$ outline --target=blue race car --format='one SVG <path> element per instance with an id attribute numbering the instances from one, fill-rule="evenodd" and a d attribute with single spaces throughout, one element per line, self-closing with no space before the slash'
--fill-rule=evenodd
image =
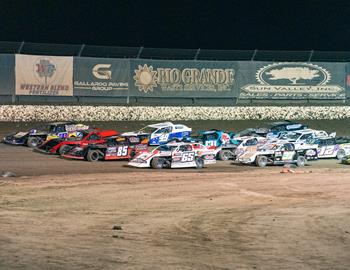
<path id="1" fill-rule="evenodd" d="M 37 147 L 39 145 L 48 139 L 57 138 L 64 138 L 68 137 L 75 132 L 79 130 L 84 130 L 89 127 L 82 124 L 78 124 L 73 122 L 55 122 L 53 123 L 49 123 L 45 125 L 39 129 L 32 129 L 28 131 L 24 132 L 19 132 L 5 136 L 3 140 L 4 143 L 14 145 L 26 145 L 33 148 Z"/>
<path id="2" fill-rule="evenodd" d="M 182 124 L 174 124 L 170 122 L 163 122 L 165 123 L 160 123 L 146 126 L 138 131 L 134 132 L 129 132 L 122 134 L 123 136 L 134 135 L 149 135 L 149 145 L 162 145 L 174 140 L 182 140 L 187 137 L 191 136 L 192 129 Z"/>
<path id="3" fill-rule="evenodd" d="M 300 130 L 309 128 L 307 127 L 309 126 L 300 123 L 292 122 L 288 120 L 286 120 L 284 121 L 278 122 L 274 122 L 269 125 L 269 131 L 266 136 L 266 137 L 270 139 L 273 138 L 277 138 L 282 134 L 286 132 Z"/>

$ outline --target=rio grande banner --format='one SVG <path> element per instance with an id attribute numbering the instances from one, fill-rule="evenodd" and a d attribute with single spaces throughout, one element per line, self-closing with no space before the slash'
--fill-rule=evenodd
<path id="1" fill-rule="evenodd" d="M 16 95 L 34 95 L 57 96 L 73 96 L 73 87 L 72 83 L 73 77 L 73 57 L 42 56 L 22 55 L 16 55 L 15 65 L 16 63 Z"/>
<path id="2" fill-rule="evenodd" d="M 345 64 L 341 63 L 316 63 L 288 62 L 282 63 L 260 62 L 240 62 L 238 79 L 240 83 L 240 98 L 261 99 L 301 99 L 305 98 L 310 99 L 345 99 Z"/>
<path id="3" fill-rule="evenodd" d="M 129 79 L 130 61 L 127 59 L 116 59 L 94 58 L 74 58 L 74 94 L 80 96 L 127 96 L 129 89 Z"/>
<path id="4" fill-rule="evenodd" d="M 236 78 L 237 62 L 192 61 L 187 61 L 183 60 L 179 61 L 159 60 L 131 60 L 130 71 L 130 84 L 134 88 L 129 95 L 156 97 L 233 97 L 239 95 L 236 91 Z"/>

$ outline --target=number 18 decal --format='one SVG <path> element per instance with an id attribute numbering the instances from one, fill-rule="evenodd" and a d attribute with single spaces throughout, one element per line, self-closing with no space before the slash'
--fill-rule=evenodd
<path id="1" fill-rule="evenodd" d="M 187 152 L 183 153 L 181 158 L 181 162 L 190 162 L 194 160 L 195 154 L 194 152 Z"/>
<path id="2" fill-rule="evenodd" d="M 127 156 L 128 154 L 128 146 L 121 146 L 123 147 L 118 147 L 117 156 Z"/>

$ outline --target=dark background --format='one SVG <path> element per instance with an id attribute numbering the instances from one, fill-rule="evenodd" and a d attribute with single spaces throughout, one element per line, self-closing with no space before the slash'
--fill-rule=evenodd
<path id="1" fill-rule="evenodd" d="M 337 1 L 307 0 L 301 1 L 279 0 L 203 1 L 168 0 L 160 1 L 133 0 L 127 1 L 81 1 L 77 0 L 65 1 L 44 0 L 40 1 L 24 1 L 14 0 L 0 1 L 0 41 L 25 41 L 30 42 L 87 44 L 125 46 L 135 46 L 173 48 L 234 49 L 304 50 L 323 50 L 350 51 L 350 1 Z"/>

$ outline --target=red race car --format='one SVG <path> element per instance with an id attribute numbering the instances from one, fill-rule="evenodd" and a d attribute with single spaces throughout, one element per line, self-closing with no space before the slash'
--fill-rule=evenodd
<path id="1" fill-rule="evenodd" d="M 140 135 L 136 136 L 131 135 L 131 136 L 126 135 L 124 136 L 114 136 L 107 139 L 105 143 L 101 144 L 92 144 L 85 147 L 81 147 L 77 146 L 67 153 L 62 155 L 62 157 L 70 159 L 74 159 L 87 160 L 91 162 L 95 162 L 99 160 L 127 160 L 133 157 L 141 152 L 147 151 L 148 147 L 148 135 L 144 136 Z"/>
<path id="2" fill-rule="evenodd" d="M 108 138 L 112 136 L 115 136 L 119 134 L 117 131 L 111 130 L 86 130 L 79 132 L 77 137 L 72 138 L 60 139 L 52 139 L 43 143 L 43 144 L 39 146 L 37 150 L 41 152 L 49 153 L 54 154 L 58 154 L 62 155 L 68 152 L 75 147 L 79 146 L 84 148 L 91 144 L 98 144 L 105 143 Z"/>

